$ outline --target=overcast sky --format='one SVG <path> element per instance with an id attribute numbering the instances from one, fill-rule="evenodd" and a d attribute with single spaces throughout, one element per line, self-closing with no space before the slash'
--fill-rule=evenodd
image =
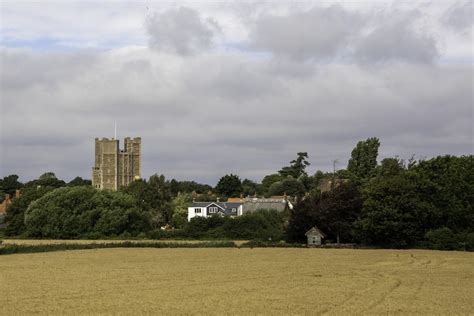
<path id="1" fill-rule="evenodd" d="M 379 160 L 385 157 L 429 157 L 446 154 L 473 154 L 473 4 L 469 1 L 258 1 L 211 2 L 181 1 L 165 2 L 141 1 L 1 1 L 0 5 L 0 97 L 1 111 L 0 176 L 16 173 L 24 182 L 51 170 L 66 181 L 78 176 L 91 179 L 95 137 L 113 137 L 115 120 L 118 126 L 118 138 L 142 136 L 142 177 L 161 172 L 169 178 L 194 180 L 214 185 L 221 175 L 232 173 L 258 181 L 265 175 L 274 172 L 294 158 L 299 151 L 308 151 L 311 164 L 308 172 L 332 170 L 332 160 L 338 159 L 338 168 L 345 168 L 352 149 L 358 141 L 374 136 L 381 140 Z"/>

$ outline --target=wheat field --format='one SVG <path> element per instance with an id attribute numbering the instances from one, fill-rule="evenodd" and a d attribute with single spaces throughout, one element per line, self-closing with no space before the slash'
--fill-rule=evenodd
<path id="1" fill-rule="evenodd" d="M 82 250 L 0 256 L 0 314 L 4 315 L 37 313 L 42 314 L 216 314 L 431 314 L 469 314 L 474 312 L 474 253 L 418 250 L 360 250 L 338 249 L 275 249 L 265 248 L 243 249 L 234 248 L 208 249 L 117 249 Z"/>

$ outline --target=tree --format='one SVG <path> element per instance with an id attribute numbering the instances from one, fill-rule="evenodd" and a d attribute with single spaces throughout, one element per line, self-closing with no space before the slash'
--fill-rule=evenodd
<path id="1" fill-rule="evenodd" d="M 0 192 L 2 192 L 2 196 L 0 196 L 1 200 L 5 194 L 9 194 L 11 196 L 15 196 L 15 194 L 16 190 L 22 188 L 23 184 L 17 180 L 19 179 L 18 175 L 13 174 L 11 175 L 6 176 L 2 179 L 0 179 Z"/>
<path id="2" fill-rule="evenodd" d="M 79 238 L 118 235 L 126 233 L 135 235 L 150 229 L 149 214 L 136 207 L 136 203 L 133 197 L 122 192 L 100 191 L 88 186 L 80 186 L 76 187 L 67 187 L 59 188 L 49 192 L 30 204 L 25 214 L 25 222 L 26 234 L 31 237 L 50 238 Z"/>
<path id="3" fill-rule="evenodd" d="M 210 185 L 198 183 L 194 181 L 178 181 L 174 179 L 173 178 L 170 182 L 170 189 L 173 195 L 174 196 L 175 196 L 179 193 L 190 193 L 195 192 L 199 194 L 206 193 L 212 190 L 212 188 Z"/>
<path id="4" fill-rule="evenodd" d="M 187 210 L 189 205 L 192 201 L 192 195 L 188 193 L 179 193 L 172 201 L 172 218 L 171 222 L 173 227 L 179 228 L 183 228 L 187 222 Z"/>
<path id="5" fill-rule="evenodd" d="M 41 186 L 52 187 L 57 188 L 65 186 L 67 184 L 62 180 L 58 179 L 54 173 L 52 172 L 47 172 L 43 174 L 38 178 L 39 179 L 33 180 L 25 184 L 25 186 Z"/>
<path id="6" fill-rule="evenodd" d="M 87 180 L 82 178 L 78 176 L 79 177 L 76 177 L 68 183 L 67 182 L 67 186 L 90 186 L 92 185 L 91 180 Z"/>
<path id="7" fill-rule="evenodd" d="M 327 192 L 322 193 L 319 207 L 317 208 L 318 212 L 316 214 L 316 223 L 325 233 L 330 238 L 335 238 L 338 244 L 341 239 L 345 242 L 353 241 L 352 227 L 355 220 L 359 217 L 362 207 L 362 198 L 357 186 L 351 183 L 341 183 L 340 185 Z"/>
<path id="8" fill-rule="evenodd" d="M 237 175 L 229 174 L 231 175 L 226 175 L 221 178 L 218 183 L 216 187 L 216 191 L 222 196 L 227 197 L 232 197 L 239 196 L 242 192 L 242 184 L 240 179 Z"/>
<path id="9" fill-rule="evenodd" d="M 306 241 L 305 233 L 316 223 L 316 212 L 319 206 L 321 196 L 319 192 L 316 192 L 308 198 L 306 198 L 298 202 L 292 210 L 290 210 L 290 216 L 287 227 L 286 232 L 286 237 L 287 241 L 292 242 L 297 242 L 301 243 Z"/>
<path id="10" fill-rule="evenodd" d="M 303 242 L 305 239 L 305 232 L 315 225 L 319 228 L 327 235 L 328 239 L 334 239 L 339 243 L 340 239 L 346 242 L 353 241 L 352 227 L 354 222 L 358 217 L 360 213 L 362 205 L 362 198 L 357 187 L 351 183 L 344 183 L 330 191 L 321 193 L 317 191 L 301 200 L 290 212 L 290 218 L 287 230 L 287 237 L 290 242 Z"/>
<path id="11" fill-rule="evenodd" d="M 244 179 L 242 182 L 242 193 L 246 196 L 258 194 L 260 190 L 259 185 L 255 182 L 251 180 L 248 179 Z"/>
<path id="12" fill-rule="evenodd" d="M 411 246 L 423 239 L 426 230 L 436 221 L 439 214 L 431 199 L 436 190 L 434 186 L 422 176 L 412 171 L 406 171 L 401 174 L 388 177 L 380 177 L 372 180 L 365 188 L 365 199 L 360 218 L 355 225 L 358 237 L 363 242 L 369 244 L 393 247 L 404 247 Z"/>
<path id="13" fill-rule="evenodd" d="M 269 189 L 272 184 L 276 182 L 281 181 L 284 179 L 281 175 L 277 173 L 278 174 L 272 174 L 265 176 L 262 180 L 261 189 L 262 193 L 266 196 L 270 196 Z"/>
<path id="14" fill-rule="evenodd" d="M 347 170 L 349 171 L 361 179 L 366 179 L 370 177 L 372 172 L 377 165 L 377 161 L 378 151 L 380 144 L 379 139 L 375 137 L 371 137 L 364 141 L 359 141 L 354 149 L 352 150 L 351 157 L 349 160 Z"/>
<path id="15" fill-rule="evenodd" d="M 139 207 L 150 212 L 152 216 L 152 222 L 154 229 L 170 222 L 172 217 L 172 207 L 171 203 L 172 199 L 170 184 L 165 178 L 164 175 L 159 175 L 155 174 L 150 177 L 148 182 L 142 179 L 133 181 L 129 186 L 122 189 L 125 192 L 133 196 L 136 200 Z"/>
<path id="16" fill-rule="evenodd" d="M 17 236 L 22 235 L 25 231 L 24 219 L 24 215 L 29 205 L 34 201 L 40 198 L 55 188 L 51 187 L 26 187 L 22 190 L 22 194 L 20 197 L 13 199 L 12 203 L 8 205 L 6 215 L 5 221 L 7 224 L 6 230 L 5 232 L 6 236 Z"/>
<path id="17" fill-rule="evenodd" d="M 289 166 L 283 167 L 279 172 L 280 175 L 285 178 L 289 176 L 293 177 L 293 178 L 297 179 L 301 176 L 307 176 L 307 174 L 305 170 L 307 166 L 311 165 L 310 164 L 307 160 L 308 156 L 307 152 L 299 152 L 296 159 L 291 161 Z"/>
<path id="18" fill-rule="evenodd" d="M 290 177 L 288 178 L 283 180 L 272 184 L 269 189 L 269 194 L 272 195 L 282 195 L 287 194 L 287 195 L 300 197 L 304 195 L 305 191 L 305 186 L 298 180 Z"/>

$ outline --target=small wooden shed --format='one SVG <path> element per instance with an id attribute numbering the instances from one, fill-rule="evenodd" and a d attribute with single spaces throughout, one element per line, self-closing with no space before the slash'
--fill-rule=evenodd
<path id="1" fill-rule="evenodd" d="M 305 233 L 305 234 L 307 238 L 307 242 L 308 246 L 315 245 L 321 245 L 322 243 L 322 239 L 326 237 L 324 233 L 323 233 L 315 226 L 313 227 Z"/>

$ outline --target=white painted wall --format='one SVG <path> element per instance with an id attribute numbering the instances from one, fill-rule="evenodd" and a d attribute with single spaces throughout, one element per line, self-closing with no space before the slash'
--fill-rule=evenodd
<path id="1" fill-rule="evenodd" d="M 206 207 L 188 207 L 188 221 L 189 221 L 193 218 L 198 216 L 203 217 L 207 217 L 207 209 Z M 195 212 L 195 210 L 196 208 L 200 208 L 201 209 L 201 213 L 200 214 Z"/>

